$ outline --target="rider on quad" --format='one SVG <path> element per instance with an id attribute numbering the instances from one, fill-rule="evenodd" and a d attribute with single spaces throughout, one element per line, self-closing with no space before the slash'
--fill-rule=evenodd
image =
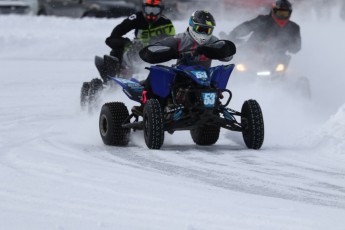
<path id="1" fill-rule="evenodd" d="M 227 38 L 233 41 L 241 51 L 240 53 L 246 55 L 247 59 L 253 60 L 254 56 L 262 55 L 255 60 L 262 60 L 261 56 L 268 60 L 266 62 L 274 62 L 278 59 L 288 60 L 286 64 L 288 64 L 290 57 L 289 53 L 295 54 L 301 50 L 301 42 L 300 27 L 294 22 L 290 20 L 290 18 L 292 11 L 292 4 L 287 0 L 277 0 L 272 6 L 270 13 L 267 15 L 260 15 L 252 20 L 246 21 L 236 27 L 227 36 L 223 31 L 220 35 L 221 38 Z"/>
<path id="2" fill-rule="evenodd" d="M 110 36 L 104 41 L 111 49 L 110 58 L 106 56 L 104 61 L 105 65 L 104 72 L 100 71 L 103 79 L 106 79 L 106 75 L 114 76 L 115 75 L 130 76 L 135 66 L 140 59 L 138 56 L 138 51 L 145 46 L 155 42 L 166 37 L 175 35 L 175 29 L 170 19 L 169 19 L 162 15 L 165 6 L 161 0 L 142 0 L 142 11 L 136 13 L 130 16 L 114 28 Z M 132 42 L 123 35 L 125 35 L 134 29 L 135 38 Z"/>
<path id="3" fill-rule="evenodd" d="M 160 65 L 153 65 L 145 69 L 151 71 L 144 87 L 135 77 L 130 80 L 118 77 L 109 78 L 122 87 L 125 94 L 132 100 L 142 104 L 133 108 L 130 114 L 124 102 L 108 102 L 103 105 L 100 113 L 99 126 L 100 134 L 104 143 L 113 146 L 128 146 L 130 131 L 142 130 L 146 145 L 150 149 L 160 149 L 164 142 L 165 131 L 172 134 L 176 131 L 188 130 L 195 144 L 202 146 L 209 146 L 214 144 L 218 141 L 221 128 L 233 131 L 241 132 L 246 146 L 251 149 L 260 149 L 264 140 L 264 124 L 262 112 L 259 103 L 252 99 L 245 101 L 240 112 L 227 107 L 231 101 L 232 95 L 231 91 L 226 88 L 230 76 L 235 66 L 234 64 L 211 66 L 212 59 L 224 61 L 229 61 L 236 52 L 236 47 L 231 41 L 219 39 L 212 35 L 215 24 L 215 20 L 209 12 L 203 11 L 195 11 L 190 19 L 189 26 L 186 32 L 163 40 L 140 50 L 140 57 L 145 61 L 152 64 L 170 61 L 172 59 L 177 59 L 177 64 L 172 66 Z M 237 121 L 235 117 L 240 117 L 241 121 Z"/>
<path id="4" fill-rule="evenodd" d="M 212 59 L 217 59 L 221 61 L 230 61 L 236 52 L 236 47 L 231 41 L 225 40 L 218 42 L 218 38 L 212 35 L 216 23 L 214 17 L 207 11 L 198 10 L 193 13 L 189 20 L 189 25 L 186 31 L 183 33 L 178 34 L 172 37 L 169 37 L 152 45 L 147 46 L 140 51 L 140 57 L 145 61 L 152 64 L 164 62 L 173 59 L 177 59 L 177 65 L 181 65 L 194 66 L 199 65 L 209 68 L 211 65 Z M 141 100 L 142 104 L 141 106 L 133 106 L 132 111 L 141 114 L 142 112 L 143 106 L 146 102 L 148 98 L 152 97 L 152 91 L 150 83 L 150 74 L 144 84 L 144 89 Z M 163 48 L 158 56 L 156 50 L 162 48 Z M 211 46 L 216 43 L 218 45 Z M 167 47 L 168 51 L 164 51 Z"/>

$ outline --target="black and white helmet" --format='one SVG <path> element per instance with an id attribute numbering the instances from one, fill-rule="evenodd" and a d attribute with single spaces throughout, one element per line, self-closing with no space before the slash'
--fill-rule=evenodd
<path id="1" fill-rule="evenodd" d="M 190 18 L 189 23 L 189 32 L 192 38 L 200 45 L 205 44 L 212 36 L 213 31 L 216 24 L 213 16 L 208 12 L 199 10 L 194 12 Z"/>

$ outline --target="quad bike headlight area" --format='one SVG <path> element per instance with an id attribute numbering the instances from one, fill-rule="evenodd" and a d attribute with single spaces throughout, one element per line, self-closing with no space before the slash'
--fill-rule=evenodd
<path id="1" fill-rule="evenodd" d="M 252 74 L 253 76 L 262 77 L 273 77 L 279 75 L 283 75 L 286 69 L 286 66 L 283 64 L 278 64 L 272 68 L 271 69 L 259 68 L 250 68 L 252 67 L 241 63 L 240 63 L 236 65 L 236 70 L 241 73 Z"/>

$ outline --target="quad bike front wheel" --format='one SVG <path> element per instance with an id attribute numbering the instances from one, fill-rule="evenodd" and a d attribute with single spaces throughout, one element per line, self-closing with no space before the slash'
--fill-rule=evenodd
<path id="1" fill-rule="evenodd" d="M 101 110 L 99 121 L 99 126 L 100 134 L 105 145 L 109 145 L 116 146 L 124 146 L 128 145 L 129 139 L 130 129 L 121 127 L 123 123 L 129 115 L 128 110 L 124 103 L 118 102 L 113 102 L 104 104 Z"/>
<path id="2" fill-rule="evenodd" d="M 160 149 L 163 144 L 164 140 L 164 131 L 163 114 L 159 101 L 156 99 L 151 99 L 146 102 L 143 113 L 144 130 L 143 128 L 145 142 L 148 148 L 151 149 Z"/>
<path id="3" fill-rule="evenodd" d="M 260 106 L 256 100 L 246 100 L 242 106 L 241 115 L 242 133 L 244 141 L 247 147 L 251 149 L 260 149 L 263 143 L 264 139 L 264 124 L 262 112 Z"/>

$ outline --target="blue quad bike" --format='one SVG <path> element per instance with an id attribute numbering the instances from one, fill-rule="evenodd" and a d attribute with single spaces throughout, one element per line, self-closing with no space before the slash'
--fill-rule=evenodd
<path id="1" fill-rule="evenodd" d="M 232 99 L 232 92 L 225 87 L 235 66 L 234 64 L 212 67 L 208 69 L 201 66 L 182 66 L 170 67 L 159 65 L 155 65 L 148 68 L 150 72 L 150 79 L 153 95 L 144 105 L 142 112 L 132 109 L 131 114 L 123 102 L 110 102 L 103 105 L 101 111 L 99 121 L 99 128 L 102 139 L 106 145 L 117 146 L 128 146 L 130 130 L 143 130 L 145 142 L 149 149 L 159 149 L 163 146 L 165 132 L 172 134 L 176 131 L 183 130 L 190 130 L 191 137 L 196 144 L 205 146 L 215 144 L 218 140 L 221 128 L 241 132 L 246 146 L 251 149 L 260 149 L 264 140 L 264 124 L 262 112 L 259 103 L 255 100 L 248 100 L 244 102 L 240 113 L 227 107 Z M 135 79 L 127 79 L 111 77 L 112 80 L 121 85 L 125 94 L 132 100 L 140 103 L 144 87 Z M 226 101 L 223 105 L 221 98 Z M 236 121 L 239 116 L 240 122 Z"/>

